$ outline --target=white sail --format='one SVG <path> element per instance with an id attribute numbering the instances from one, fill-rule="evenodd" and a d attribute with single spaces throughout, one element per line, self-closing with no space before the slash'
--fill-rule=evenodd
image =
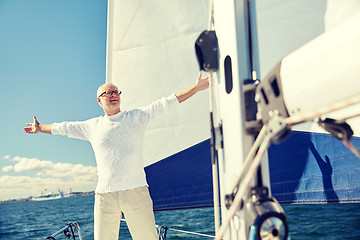
<path id="1" fill-rule="evenodd" d="M 147 105 L 161 97 L 186 89 L 195 83 L 199 70 L 194 49 L 194 43 L 200 32 L 207 28 L 208 1 L 163 1 L 159 0 L 149 1 L 135 0 L 131 1 L 125 0 L 109 0 L 108 5 L 107 76 L 106 81 L 115 83 L 123 93 L 121 97 L 121 106 L 124 110 Z M 144 150 L 144 160 L 146 166 L 180 151 L 209 138 L 208 101 L 208 94 L 203 92 L 165 114 L 149 127 L 145 137 Z"/>

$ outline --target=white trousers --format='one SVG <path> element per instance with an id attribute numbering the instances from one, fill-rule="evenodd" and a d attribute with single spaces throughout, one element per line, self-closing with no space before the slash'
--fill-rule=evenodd
<path id="1" fill-rule="evenodd" d="M 123 213 L 133 240 L 157 240 L 158 236 L 155 224 L 153 209 L 153 204 L 147 186 L 129 190 L 105 193 L 95 193 L 94 220 L 94 240 L 118 240 L 119 234 L 120 223 Z"/>

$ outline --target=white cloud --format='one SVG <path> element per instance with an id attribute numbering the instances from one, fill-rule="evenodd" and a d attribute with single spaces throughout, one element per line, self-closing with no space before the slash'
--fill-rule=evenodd
<path id="1" fill-rule="evenodd" d="M 38 159 L 34 158 L 22 158 L 16 157 L 12 159 L 18 162 L 18 163 L 14 165 L 14 171 L 16 172 L 20 172 L 28 170 L 40 170 L 50 168 L 54 165 L 54 163 L 50 161 L 42 161 Z"/>
<path id="2" fill-rule="evenodd" d="M 13 166 L 6 166 L 2 168 L 3 173 L 4 172 L 8 172 L 12 170 L 13 168 Z"/>
<path id="3" fill-rule="evenodd" d="M 96 168 L 92 166 L 85 166 L 81 164 L 58 163 L 57 163 L 55 163 L 47 166 L 37 173 L 37 176 L 42 176 L 63 177 L 70 177 L 83 175 L 86 176 L 96 176 Z"/>
<path id="4" fill-rule="evenodd" d="M 6 155 L 2 158 L 6 159 L 10 159 L 11 156 L 10 155 Z"/>
<path id="5" fill-rule="evenodd" d="M 15 172 L 31 171 L 35 171 L 37 176 L 42 177 L 74 177 L 78 175 L 96 176 L 96 167 L 90 166 L 86 166 L 82 164 L 60 163 L 55 163 L 51 161 L 46 161 L 35 158 L 29 158 L 16 156 L 11 160 L 17 162 L 14 166 L 7 166 L 2 169 L 3 173 L 14 169 Z"/>
<path id="6" fill-rule="evenodd" d="M 2 168 L 2 172 L 8 172 L 12 170 L 18 173 L 24 172 L 27 176 L 27 171 L 31 171 L 35 172 L 36 177 L 26 176 L 0 176 L 0 200 L 5 200 L 15 198 L 39 195 L 45 188 L 49 191 L 57 192 L 59 188 L 68 192 L 71 187 L 73 191 L 91 191 L 95 189 L 97 178 L 97 174 L 96 167 L 92 166 L 86 166 L 82 164 L 60 163 L 55 163 L 51 161 L 46 161 L 35 158 L 29 158 L 16 156 L 11 159 L 14 163 L 13 165 L 6 166 Z"/>

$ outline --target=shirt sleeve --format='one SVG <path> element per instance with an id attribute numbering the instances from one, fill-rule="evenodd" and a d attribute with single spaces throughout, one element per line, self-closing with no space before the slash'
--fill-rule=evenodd
<path id="1" fill-rule="evenodd" d="M 64 135 L 69 137 L 70 138 L 74 138 L 89 141 L 90 132 L 89 129 L 89 125 L 90 125 L 89 121 L 78 121 L 74 122 L 68 122 L 54 123 L 51 130 L 51 133 L 55 135 Z"/>
<path id="2" fill-rule="evenodd" d="M 164 97 L 158 100 L 143 108 L 141 109 L 146 112 L 147 116 L 148 119 L 146 120 L 150 121 L 154 119 L 168 109 L 169 109 L 175 105 L 179 104 L 179 102 L 175 94 L 173 94 L 165 98 L 166 97 Z"/>

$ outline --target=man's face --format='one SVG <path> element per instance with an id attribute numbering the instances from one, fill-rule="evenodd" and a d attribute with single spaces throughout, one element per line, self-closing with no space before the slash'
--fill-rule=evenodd
<path id="1" fill-rule="evenodd" d="M 99 97 L 97 98 L 100 105 L 104 110 L 106 114 L 107 113 L 113 114 L 113 112 L 120 111 L 120 96 L 118 88 L 112 84 L 104 84 L 101 89 L 101 93 Z"/>

